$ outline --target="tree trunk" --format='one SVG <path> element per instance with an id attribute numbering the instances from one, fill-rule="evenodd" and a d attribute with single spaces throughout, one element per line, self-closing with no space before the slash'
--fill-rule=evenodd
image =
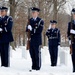
<path id="1" fill-rule="evenodd" d="M 23 33 L 23 46 L 25 46 L 25 33 Z"/>
<path id="2" fill-rule="evenodd" d="M 18 38 L 19 36 L 19 46 L 21 46 L 21 35 L 19 34 Z"/>
<path id="3" fill-rule="evenodd" d="M 54 14 L 53 15 L 53 19 L 56 20 L 57 20 L 57 0 L 53 0 L 53 5 L 54 3 L 53 10 Z"/>
<path id="4" fill-rule="evenodd" d="M 13 18 L 13 22 L 15 26 L 15 8 L 16 10 L 15 4 L 15 0 L 9 0 L 10 6 L 10 16 L 14 17 Z M 15 30 L 14 25 L 12 30 L 13 34 L 13 38 L 15 35 Z M 15 44 L 14 46 L 15 42 L 13 42 L 12 44 L 11 42 L 11 46 L 13 47 L 14 50 L 15 48 Z M 15 39 L 13 40 L 15 41 Z"/>

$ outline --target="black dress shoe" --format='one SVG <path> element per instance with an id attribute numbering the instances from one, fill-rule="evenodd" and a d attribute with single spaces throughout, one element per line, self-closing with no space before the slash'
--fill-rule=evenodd
<path id="1" fill-rule="evenodd" d="M 32 70 L 36 70 L 36 68 L 32 68 Z"/>
<path id="2" fill-rule="evenodd" d="M 75 73 L 75 70 L 72 72 Z"/>
<path id="3" fill-rule="evenodd" d="M 51 64 L 52 67 L 57 66 L 56 64 Z"/>
<path id="4" fill-rule="evenodd" d="M 40 70 L 40 68 L 36 68 L 36 71 Z"/>
<path id="5" fill-rule="evenodd" d="M 9 67 L 9 65 L 4 65 L 4 67 Z"/>
<path id="6" fill-rule="evenodd" d="M 52 64 L 51 66 L 53 67 L 55 65 Z"/>

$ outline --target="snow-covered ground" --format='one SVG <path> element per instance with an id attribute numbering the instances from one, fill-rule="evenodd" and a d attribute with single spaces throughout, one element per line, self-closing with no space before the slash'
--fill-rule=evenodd
<path id="1" fill-rule="evenodd" d="M 59 48 L 59 52 L 58 65 L 57 67 L 51 67 L 50 64 L 50 59 L 48 49 L 49 48 L 45 47 L 42 49 L 42 66 L 41 70 L 36 72 L 37 71 L 31 72 L 29 72 L 29 70 L 31 67 L 31 61 L 29 53 L 29 51 L 27 51 L 26 52 L 25 47 L 20 47 L 15 49 L 17 50 L 15 52 L 14 50 L 10 52 L 10 57 L 11 55 L 10 60 L 10 66 L 11 64 L 10 68 L 0 67 L 0 75 L 74 75 L 72 72 L 72 66 L 71 57 L 69 53 L 69 48 L 67 47 L 63 47 Z"/>

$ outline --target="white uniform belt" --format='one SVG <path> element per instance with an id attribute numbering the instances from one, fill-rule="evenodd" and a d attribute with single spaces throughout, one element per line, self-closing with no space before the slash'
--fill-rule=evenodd
<path id="1" fill-rule="evenodd" d="M 49 37 L 49 39 L 57 39 L 57 37 Z"/>

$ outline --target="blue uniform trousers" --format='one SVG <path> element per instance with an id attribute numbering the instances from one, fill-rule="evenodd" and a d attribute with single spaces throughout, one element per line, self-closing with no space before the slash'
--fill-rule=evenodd
<path id="1" fill-rule="evenodd" d="M 57 64 L 58 52 L 58 46 L 49 46 L 49 50 L 51 61 L 51 66 L 56 66 Z"/>
<path id="2" fill-rule="evenodd" d="M 2 43 L 4 44 L 0 44 L 1 56 L 1 66 L 8 67 L 9 65 L 9 43 Z"/>
<path id="3" fill-rule="evenodd" d="M 40 49 L 39 45 L 34 46 L 36 45 L 31 45 L 30 48 L 30 54 L 32 61 L 32 69 L 36 70 L 40 70 L 41 66 L 41 47 Z"/>
<path id="4" fill-rule="evenodd" d="M 73 68 L 73 72 L 75 72 L 75 44 L 73 44 L 72 47 L 72 58 Z"/>

